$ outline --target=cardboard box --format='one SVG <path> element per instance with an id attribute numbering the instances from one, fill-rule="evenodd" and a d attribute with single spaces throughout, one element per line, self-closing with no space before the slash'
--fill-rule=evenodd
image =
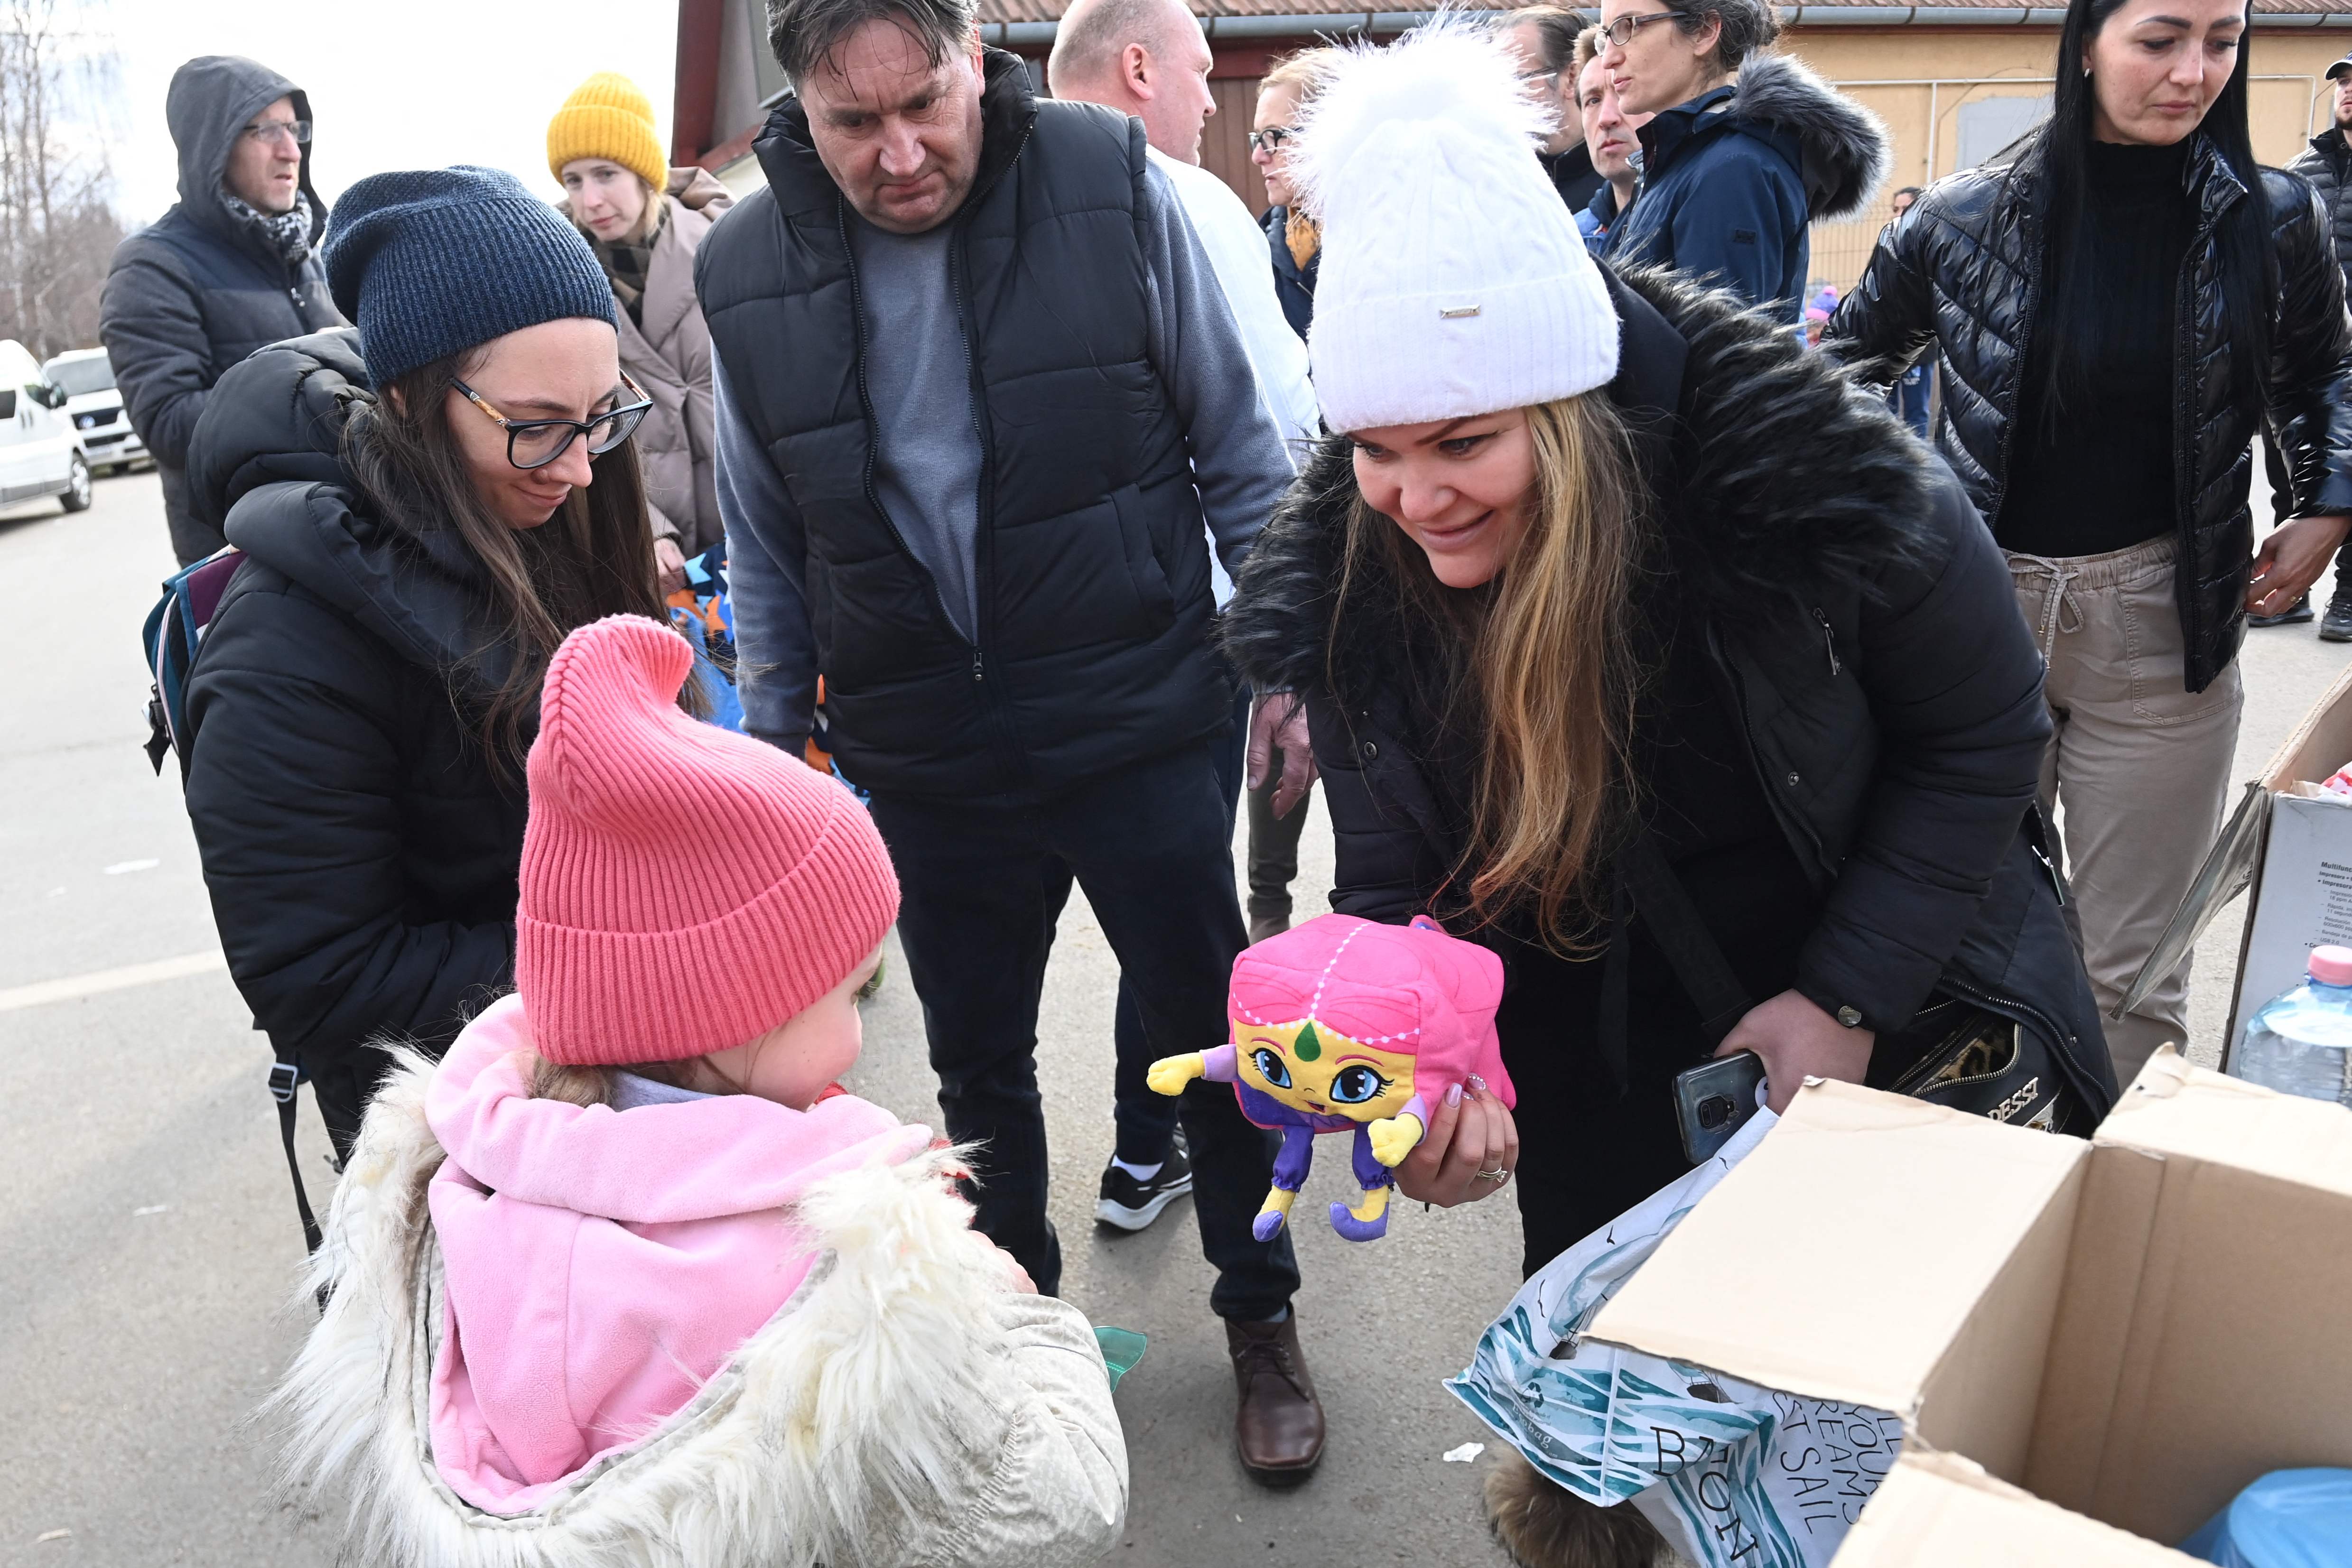
<path id="1" fill-rule="evenodd" d="M 2352 945 L 2352 807 L 2292 794 L 2296 784 L 2317 784 L 2352 760 L 2352 669 L 2348 669 L 2273 756 L 2260 778 L 2247 784 L 2241 806 L 2222 830 L 2197 879 L 2121 1004 L 2132 1007 L 2190 949 L 2221 909 L 2244 889 L 2252 887 L 2221 1060 L 2225 1069 L 2233 1062 L 2250 1014 L 2302 979 L 2309 949 L 2326 943 Z"/>
<path id="2" fill-rule="evenodd" d="M 1695 1208 L 1591 1324 L 1592 1336 L 1794 1394 L 1896 1413 L 1905 1427 L 1904 1454 L 1862 1511 L 1837 1560 L 1840 1568 L 1965 1563 L 2131 1564 L 2191 1561 L 2162 1547 L 2185 1538 L 2257 1477 L 2280 1467 L 2352 1464 L 2352 1113 L 2194 1068 L 2168 1049 L 2159 1052 L 2090 1141 L 2053 1136 L 1850 1085 L 1815 1082 L 1800 1092 L 1781 1124 Z"/>

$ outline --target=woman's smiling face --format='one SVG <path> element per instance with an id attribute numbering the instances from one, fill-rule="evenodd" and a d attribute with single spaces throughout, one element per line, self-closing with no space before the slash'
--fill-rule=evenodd
<path id="1" fill-rule="evenodd" d="M 1354 472 L 1360 495 L 1370 507 L 1391 519 L 1425 552 L 1437 580 L 1453 589 L 1476 588 L 1493 580 L 1516 549 L 1526 530 L 1534 498 L 1537 454 L 1524 409 L 1496 413 L 1353 432 Z"/>

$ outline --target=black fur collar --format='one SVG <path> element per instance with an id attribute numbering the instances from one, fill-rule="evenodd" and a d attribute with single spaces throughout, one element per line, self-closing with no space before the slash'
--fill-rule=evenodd
<path id="1" fill-rule="evenodd" d="M 1874 570 L 1911 548 L 1911 519 L 1927 515 L 1929 455 L 1894 419 L 1882 398 L 1851 381 L 1821 354 L 1805 350 L 1788 327 L 1740 308 L 1735 298 L 1652 269 L 1607 276 L 1624 328 L 1619 375 L 1608 391 L 1644 438 L 1644 461 L 1685 592 L 1718 622 L 1741 622 L 1779 603 L 1809 603 L 1819 586 L 1841 580 L 1866 587 Z M 1366 591 L 1343 625 L 1334 626 L 1333 606 L 1354 483 L 1348 439 L 1334 434 L 1320 444 L 1252 549 L 1222 625 L 1225 648 L 1238 667 L 1262 689 L 1324 690 L 1327 667 L 1368 668 L 1384 664 L 1401 632 L 1381 610 L 1393 596 Z"/>

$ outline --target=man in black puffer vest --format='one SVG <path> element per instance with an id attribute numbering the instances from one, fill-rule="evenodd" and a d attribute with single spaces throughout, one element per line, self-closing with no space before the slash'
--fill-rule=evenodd
<path id="1" fill-rule="evenodd" d="M 719 482 L 749 730 L 797 751 L 822 714 L 824 747 L 871 800 L 903 885 L 900 936 L 925 1019 L 949 1135 L 973 1143 L 977 1224 L 1052 1293 L 1061 1272 L 1034 1055 L 1041 984 L 1056 915 L 1072 876 L 1084 891 L 1141 1008 L 1150 1056 L 1202 1050 L 1227 1039 L 1223 994 L 1244 934 L 1230 857 L 1231 820 L 1212 747 L 1230 731 L 1235 678 L 1213 645 L 1209 535 L 1234 569 L 1292 476 L 1228 308 L 1173 192 L 1147 162 L 1142 125 L 1088 104 L 1036 101 L 1022 60 L 980 47 L 971 0 L 783 0 L 772 12 L 771 44 L 794 89 L 755 146 L 769 184 L 721 219 L 699 249 L 696 279 L 714 349 Z M 1271 1176 L 1271 1146 L 1221 1086 L 1184 1096 L 1197 1215 L 1242 1395 L 1237 1433 L 1244 1462 L 1266 1479 L 1296 1478 L 1318 1458 L 1324 1428 L 1287 1305 L 1298 1278 L 1286 1237 L 1257 1242 L 1251 1225 Z"/>
<path id="2" fill-rule="evenodd" d="M 100 331 L 132 425 L 157 460 L 174 554 L 184 566 L 224 548 L 223 535 L 192 513 L 184 476 L 189 443 L 211 388 L 227 370 L 261 346 L 346 324 L 333 305 L 314 248 L 327 214 L 311 185 L 310 100 L 297 86 L 255 61 L 235 57 L 201 57 L 179 67 L 167 91 L 166 119 L 178 150 L 180 201 L 152 225 L 123 240 L 115 252 L 101 301 Z"/>
<path id="3" fill-rule="evenodd" d="M 2352 54 L 2329 67 L 2331 125 L 2311 140 L 2308 150 L 2288 166 L 2289 172 L 2305 178 L 2318 193 L 2330 218 L 2328 230 L 2337 261 L 2352 287 Z M 2352 551 L 2339 550 L 2334 592 L 2322 621 L 2319 636 L 2328 642 L 2352 642 Z M 2265 440 L 2264 450 L 2277 515 L 2283 519 L 2291 504 L 2291 490 L 2273 443 Z M 2278 616 L 2248 616 L 2251 626 L 2295 623 L 2312 619 L 2307 600 Z"/>

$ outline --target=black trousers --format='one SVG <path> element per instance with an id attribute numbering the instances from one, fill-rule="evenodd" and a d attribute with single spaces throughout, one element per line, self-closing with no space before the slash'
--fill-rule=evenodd
<path id="1" fill-rule="evenodd" d="M 1244 940 L 1229 852 L 1233 818 L 1211 743 L 1201 743 L 1087 780 L 1067 791 L 1035 799 L 960 801 L 875 795 L 871 806 L 901 881 L 900 939 L 919 1000 L 949 1136 L 982 1145 L 973 1160 L 976 1225 L 1016 1259 L 1045 1293 L 1059 1288 L 1060 1247 L 1045 1215 L 1050 1166 L 1034 1057 L 1038 1006 L 1056 916 L 1071 879 L 1084 891 L 1131 988 L 1152 1055 L 1211 1049 L 1228 1038 L 1223 1009 L 1232 962 Z M 1195 1167 L 1194 1207 L 1205 1256 L 1219 1273 L 1211 1305 L 1221 1317 L 1255 1322 L 1281 1312 L 1299 1281 L 1287 1234 L 1260 1244 L 1249 1228 L 1271 1180 L 1274 1136 L 1243 1119 L 1230 1085 L 1195 1082 L 1180 1103 Z"/>
<path id="2" fill-rule="evenodd" d="M 1156 1165 L 1167 1157 L 1179 1120 L 1177 1100 L 1151 1092 L 1145 1079 L 1154 1059 L 1132 988 L 1122 972 L 1114 1017 L 1116 1156 L 1139 1166 Z M 1228 839 L 1232 833 L 1244 768 L 1252 693 L 1245 686 L 1239 696 L 1230 737 L 1213 744 L 1219 785 L 1225 800 Z"/>

